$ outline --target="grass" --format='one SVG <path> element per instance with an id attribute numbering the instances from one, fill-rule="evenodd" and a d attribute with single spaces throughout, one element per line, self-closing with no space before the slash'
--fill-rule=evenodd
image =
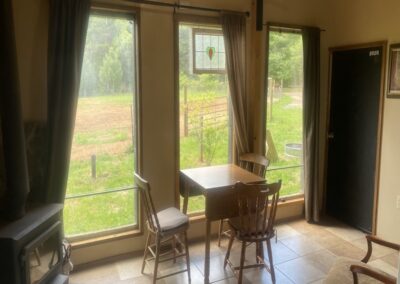
<path id="1" fill-rule="evenodd" d="M 135 200 L 133 190 L 128 191 L 117 192 L 75 199 L 68 199 L 65 201 L 64 214 L 64 226 L 66 235 L 70 236 L 105 230 L 112 228 L 120 227 L 133 224 L 136 222 L 135 211 Z"/>
<path id="2" fill-rule="evenodd" d="M 295 98 L 291 89 L 283 93 L 282 97 L 273 102 L 272 111 L 272 118 L 268 116 L 267 123 L 267 127 L 271 133 L 278 156 L 278 161 L 271 163 L 269 169 L 289 166 L 300 165 L 302 164 L 302 157 L 290 157 L 285 154 L 285 145 L 289 143 L 297 143 L 302 144 L 302 111 L 301 102 L 294 103 Z M 268 181 L 276 181 L 280 179 L 282 180 L 282 187 L 280 195 L 283 196 L 290 195 L 301 192 L 303 169 L 301 168 L 291 168 L 293 169 L 274 170 L 268 171 L 266 177 Z"/>
<path id="3" fill-rule="evenodd" d="M 133 175 L 134 169 L 131 132 L 131 118 L 130 107 L 132 103 L 132 96 L 120 95 L 91 97 L 79 99 L 77 119 L 71 157 L 67 190 L 67 196 L 95 193 L 133 185 Z M 66 199 L 64 213 L 65 232 L 67 236 L 99 231 L 136 223 L 135 197 L 132 190 L 124 191 L 79 198 Z M 274 168 L 301 164 L 301 159 L 288 157 L 285 153 L 285 143 L 301 143 L 301 107 L 295 104 L 293 96 L 289 93 L 285 93 L 273 102 L 273 118 L 267 120 L 268 128 L 271 132 L 278 154 L 279 160 L 271 164 L 270 169 Z M 216 128 L 203 134 L 205 146 L 203 156 L 203 161 L 200 160 L 200 151 L 199 132 L 189 131 L 189 136 L 181 138 L 180 143 L 181 154 L 180 159 L 181 168 L 188 168 L 227 163 L 229 145 L 227 128 Z M 302 168 L 284 170 L 268 171 L 267 176 L 268 181 L 275 181 L 282 178 L 283 184 L 281 196 L 299 193 L 300 189 Z M 200 211 L 204 209 L 204 198 L 199 196 L 189 199 L 189 212 Z M 96 177 L 92 178 L 92 170 L 91 159 L 92 155 L 96 155 Z M 198 94 L 188 96 L 188 101 L 199 101 Z M 216 99 L 222 97 L 217 94 L 208 96 L 207 100 Z"/>
<path id="4" fill-rule="evenodd" d="M 124 141 L 128 139 L 128 134 L 125 129 L 121 129 L 115 128 L 114 129 L 98 130 L 99 131 L 76 133 L 75 136 L 75 143 L 81 145 L 98 145 L 114 143 L 120 141 Z"/>

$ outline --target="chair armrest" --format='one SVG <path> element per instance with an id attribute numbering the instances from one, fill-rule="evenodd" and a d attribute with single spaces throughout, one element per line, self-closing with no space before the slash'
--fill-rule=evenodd
<path id="1" fill-rule="evenodd" d="M 366 235 L 367 242 L 368 248 L 366 256 L 362 259 L 362 262 L 367 263 L 369 260 L 372 254 L 372 242 L 378 244 L 395 250 L 400 251 L 400 245 L 383 240 L 375 236 L 371 235 Z"/>
<path id="2" fill-rule="evenodd" d="M 360 273 L 366 275 L 384 283 L 389 284 L 396 284 L 396 279 L 395 277 L 379 273 L 380 272 L 371 269 L 364 266 L 356 265 L 352 265 L 351 264 L 350 269 L 353 275 L 353 278 L 354 284 L 358 284 L 358 273 Z"/>

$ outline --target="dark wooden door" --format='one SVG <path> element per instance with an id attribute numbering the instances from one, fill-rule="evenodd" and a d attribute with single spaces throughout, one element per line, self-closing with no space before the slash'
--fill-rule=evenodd
<path id="1" fill-rule="evenodd" d="M 330 115 L 328 141 L 328 151 L 326 209 L 327 213 L 345 222 L 366 232 L 372 232 L 376 173 L 377 149 L 380 138 L 380 129 L 379 124 L 381 97 L 382 70 L 384 46 L 379 45 L 370 47 L 338 50 L 331 50 L 331 90 Z"/>

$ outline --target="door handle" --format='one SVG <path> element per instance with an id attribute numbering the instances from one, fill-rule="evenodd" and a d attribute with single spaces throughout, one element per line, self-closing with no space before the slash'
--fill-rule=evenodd
<path id="1" fill-rule="evenodd" d="M 334 139 L 334 133 L 332 132 L 331 131 L 328 135 L 328 139 Z"/>

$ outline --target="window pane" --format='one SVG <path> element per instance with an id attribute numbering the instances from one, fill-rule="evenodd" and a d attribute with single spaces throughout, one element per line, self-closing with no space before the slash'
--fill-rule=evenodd
<path id="1" fill-rule="evenodd" d="M 220 60 L 217 53 L 213 54 L 213 58 L 211 61 L 205 49 L 212 47 L 217 50 L 219 43 L 219 35 L 209 35 L 211 34 L 203 31 L 209 27 L 186 24 L 180 24 L 179 29 L 179 50 L 180 122 L 180 169 L 200 167 L 212 165 L 225 164 L 230 161 L 230 127 L 228 97 L 228 81 L 225 74 L 217 73 L 213 74 L 211 73 L 203 74 L 193 73 L 193 69 L 190 66 L 190 60 L 195 52 L 195 59 L 202 67 L 218 69 Z M 204 200 L 201 196 L 189 199 L 189 212 L 200 211 L 204 210 Z M 191 46 L 190 42 L 192 34 L 195 34 L 196 47 Z M 213 28 L 211 32 L 220 34 L 222 30 Z M 200 29 L 204 34 L 197 34 L 193 32 Z M 199 48 L 203 43 L 205 47 L 203 50 Z M 219 56 L 226 56 L 222 52 Z"/>
<path id="2" fill-rule="evenodd" d="M 196 73 L 216 73 L 220 72 L 225 71 L 225 64 L 220 64 L 226 62 L 219 59 L 221 57 L 225 57 L 225 52 L 222 33 L 220 29 L 208 29 L 193 27 L 192 32 L 195 39 L 194 42 L 195 46 L 194 49 L 196 54 L 194 68 Z"/>
<path id="3" fill-rule="evenodd" d="M 70 236 L 102 231 L 118 227 L 121 227 L 133 224 L 137 222 L 136 215 L 132 214 L 135 209 L 135 201 L 133 188 L 132 190 L 104 194 L 80 198 L 68 199 L 65 201 L 64 216 L 64 227 L 68 229 L 68 235 Z"/>
<path id="4" fill-rule="evenodd" d="M 267 118 L 267 139 L 266 144 L 267 156 L 270 161 L 270 165 L 267 171 L 267 179 L 271 182 L 282 178 L 282 187 L 281 196 L 299 193 L 303 191 L 302 148 L 303 134 L 302 136 L 303 114 L 303 51 L 301 34 L 295 33 L 279 32 L 269 31 L 268 75 Z"/>
<path id="5" fill-rule="evenodd" d="M 68 199 L 74 196 L 105 192 L 112 190 L 124 188 L 133 188 L 135 145 L 134 97 L 136 88 L 135 84 L 134 21 L 130 19 L 98 15 L 90 15 L 82 70 L 81 81 L 71 153 L 68 183 L 67 188 L 67 200 L 65 206 L 65 231 L 67 235 L 88 233 L 100 230 L 106 230 L 136 223 L 137 210 L 132 193 L 117 193 L 78 198 Z M 123 196 L 128 199 L 123 201 Z M 118 212 L 122 213 L 117 217 Z"/>

